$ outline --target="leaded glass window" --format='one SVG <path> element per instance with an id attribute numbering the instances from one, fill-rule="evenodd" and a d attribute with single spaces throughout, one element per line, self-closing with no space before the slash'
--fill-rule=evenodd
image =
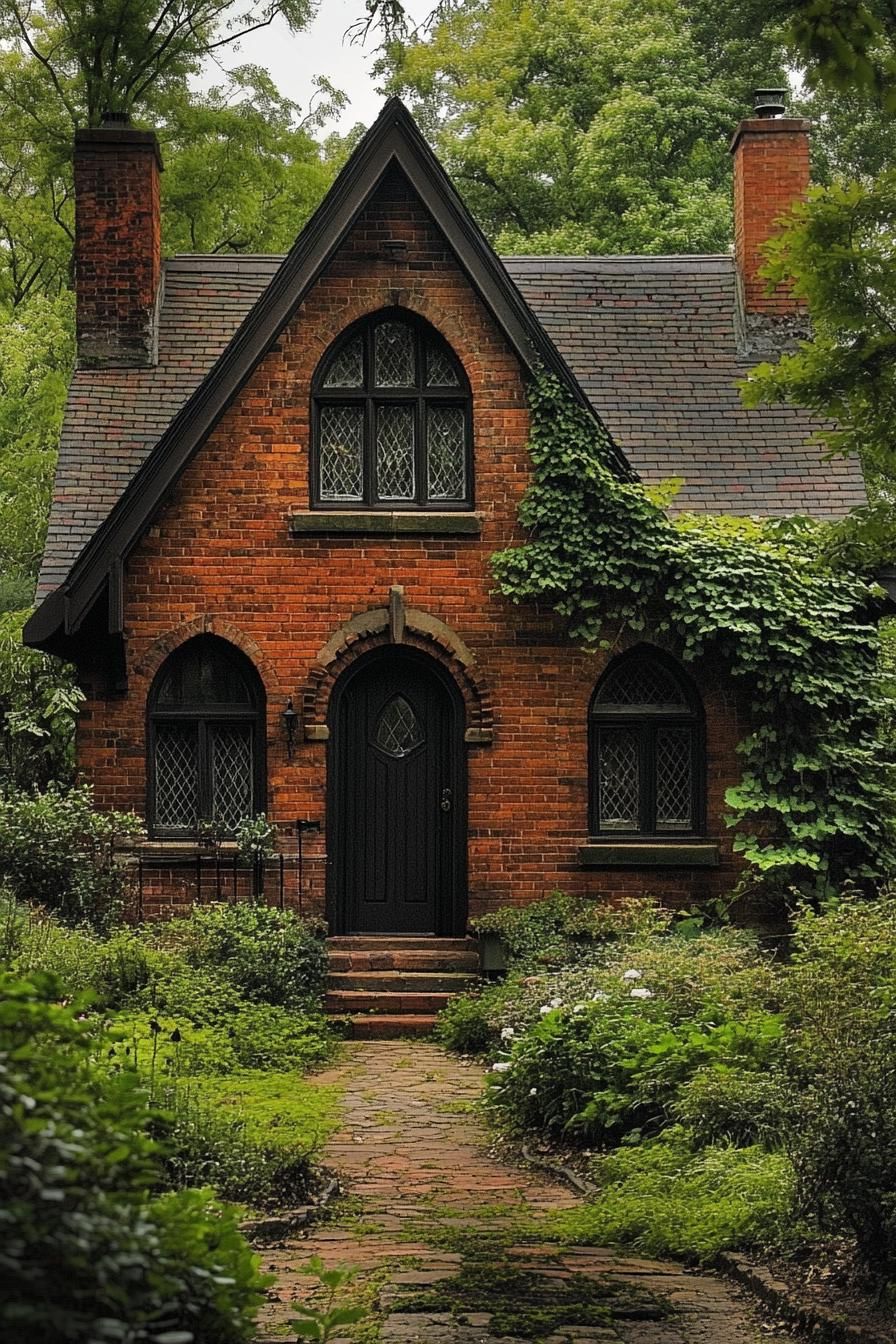
<path id="1" fill-rule="evenodd" d="M 698 698 L 670 659 L 648 650 L 637 650 L 615 661 L 599 683 L 592 702 L 590 720 L 591 786 L 591 829 L 593 834 L 669 836 L 699 834 L 704 771 L 702 713 Z"/>
<path id="2" fill-rule="evenodd" d="M 405 697 L 397 695 L 384 707 L 377 724 L 375 742 L 376 746 L 385 753 L 398 759 L 403 758 L 424 742 L 424 734 L 417 715 Z"/>
<path id="3" fill-rule="evenodd" d="M 256 672 L 243 654 L 220 638 L 205 635 L 194 638 L 171 655 L 156 678 L 149 701 L 149 814 L 153 833 L 162 836 L 195 836 L 204 823 L 214 822 L 220 834 L 233 834 L 242 819 L 251 816 L 263 806 L 263 690 Z"/>
<path id="4" fill-rule="evenodd" d="M 469 390 L 464 371 L 446 343 L 419 320 L 391 312 L 380 314 L 351 329 L 323 360 L 314 383 L 315 435 L 313 462 L 313 501 L 321 507 L 342 507 L 464 509 L 472 504 L 470 459 L 471 415 Z"/>

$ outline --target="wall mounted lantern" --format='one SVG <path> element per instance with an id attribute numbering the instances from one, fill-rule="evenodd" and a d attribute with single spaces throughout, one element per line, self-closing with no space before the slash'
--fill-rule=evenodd
<path id="1" fill-rule="evenodd" d="M 299 715 L 294 708 L 292 697 L 289 697 L 285 708 L 282 713 L 282 718 L 286 740 L 288 761 L 292 759 L 293 746 L 295 741 Z"/>

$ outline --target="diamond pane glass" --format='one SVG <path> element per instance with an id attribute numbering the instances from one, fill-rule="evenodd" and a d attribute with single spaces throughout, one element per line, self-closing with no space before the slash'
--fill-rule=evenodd
<path id="1" fill-rule="evenodd" d="M 158 724 L 155 733 L 155 821 L 159 828 L 175 830 L 195 830 L 198 816 L 198 784 L 197 771 L 198 749 L 198 733 L 195 725 L 175 724 Z"/>
<path id="2" fill-rule="evenodd" d="M 214 820 L 230 831 L 234 830 L 241 820 L 252 815 L 253 805 L 252 731 L 249 725 L 219 725 L 210 730 L 212 785 L 212 809 Z"/>
<path id="3" fill-rule="evenodd" d="M 414 413 L 412 408 L 407 406 L 379 406 L 377 413 L 377 436 L 376 451 L 377 494 L 380 500 L 412 500 L 415 495 L 414 438 Z"/>
<path id="4" fill-rule="evenodd" d="M 359 388 L 363 386 L 363 338 L 359 335 L 351 340 L 336 353 L 329 366 L 323 384 L 324 388 Z"/>
<path id="5" fill-rule="evenodd" d="M 412 329 L 401 322 L 383 322 L 377 328 L 375 334 L 375 385 L 379 387 L 403 387 L 414 386 L 416 382 L 414 339 Z"/>
<path id="6" fill-rule="evenodd" d="M 638 731 L 622 727 L 601 729 L 599 736 L 599 830 L 638 830 L 640 822 L 639 736 Z"/>
<path id="7" fill-rule="evenodd" d="M 376 730 L 375 743 L 382 751 L 398 759 L 403 758 L 424 741 L 424 735 L 418 719 L 412 707 L 404 697 L 399 695 L 393 698 L 382 711 Z"/>
<path id="8" fill-rule="evenodd" d="M 600 706 L 615 705 L 633 706 L 637 705 L 688 710 L 687 702 L 679 685 L 671 673 L 655 661 L 646 658 L 639 660 L 628 660 L 604 680 L 598 691 L 597 702 Z"/>
<path id="9" fill-rule="evenodd" d="M 460 387 L 460 378 L 456 363 L 444 348 L 433 343 L 428 343 L 426 352 L 427 386 L 434 387 Z"/>
<path id="10" fill-rule="evenodd" d="M 657 729 L 655 751 L 656 773 L 656 817 L 658 830 L 691 830 L 693 825 L 692 750 L 692 730 L 685 727 L 671 727 Z"/>
<path id="11" fill-rule="evenodd" d="M 361 407 L 337 406 L 322 406 L 320 413 L 320 450 L 319 454 L 320 496 L 321 500 L 344 501 L 361 501 L 363 497 L 362 483 L 363 437 L 364 414 Z"/>
<path id="12" fill-rule="evenodd" d="M 428 497 L 433 500 L 462 500 L 466 494 L 466 474 L 465 413 L 461 407 L 429 407 L 427 427 Z"/>

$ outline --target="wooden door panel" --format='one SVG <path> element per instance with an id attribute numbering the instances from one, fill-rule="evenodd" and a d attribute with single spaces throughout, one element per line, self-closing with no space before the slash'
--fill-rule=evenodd
<path id="1" fill-rule="evenodd" d="M 330 822 L 334 851 L 331 855 L 331 921 L 346 932 L 434 933 L 443 931 L 455 922 L 464 865 L 460 847 L 465 844 L 464 816 L 456 801 L 461 796 L 462 739 L 458 709 L 444 683 L 421 663 L 399 655 L 375 660 L 353 676 L 337 703 L 331 740 L 331 806 L 336 811 Z M 451 797 L 451 810 L 442 809 L 445 796 Z"/>

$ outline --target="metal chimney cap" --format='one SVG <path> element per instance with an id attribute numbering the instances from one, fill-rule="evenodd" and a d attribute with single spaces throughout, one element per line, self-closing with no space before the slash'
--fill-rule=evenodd
<path id="1" fill-rule="evenodd" d="M 762 118 L 771 118 L 784 115 L 786 108 L 786 90 L 777 88 L 765 88 L 754 91 L 754 111 L 756 116 Z"/>

